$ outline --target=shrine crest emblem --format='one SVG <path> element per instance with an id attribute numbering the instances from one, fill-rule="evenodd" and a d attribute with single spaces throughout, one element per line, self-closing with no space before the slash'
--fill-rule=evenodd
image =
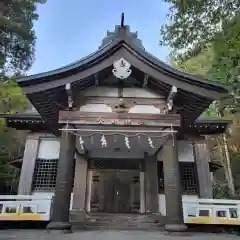
<path id="1" fill-rule="evenodd" d="M 130 69 L 131 65 L 130 63 L 125 60 L 125 59 L 122 58 L 118 60 L 113 63 L 113 67 L 114 67 L 112 71 L 115 77 L 120 79 L 124 79 L 128 78 L 131 74 L 132 70 Z"/>

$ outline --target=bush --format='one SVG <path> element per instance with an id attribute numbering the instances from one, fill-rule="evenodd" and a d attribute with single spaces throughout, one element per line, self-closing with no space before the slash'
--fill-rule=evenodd
<path id="1" fill-rule="evenodd" d="M 238 192 L 237 190 L 235 196 L 232 196 L 230 192 L 228 187 L 227 182 L 220 182 L 218 181 L 213 184 L 213 198 L 216 199 L 236 199 L 240 200 L 240 189 L 238 189 Z"/>

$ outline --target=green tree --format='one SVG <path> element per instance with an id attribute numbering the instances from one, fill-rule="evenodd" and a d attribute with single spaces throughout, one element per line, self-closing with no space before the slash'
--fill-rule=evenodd
<path id="1" fill-rule="evenodd" d="M 6 73 L 24 73 L 24 71 L 28 70 L 32 63 L 34 59 L 34 49 L 35 41 L 36 37 L 33 29 L 33 25 L 34 21 L 38 19 L 38 15 L 36 12 L 36 4 L 45 2 L 42 0 L 1 0 L 0 3 L 0 72 L 1 80 L 5 80 Z"/>
<path id="2" fill-rule="evenodd" d="M 170 10 L 169 18 L 170 20 L 168 24 L 162 26 L 161 31 L 162 36 L 161 43 L 162 45 L 167 44 L 173 49 L 172 54 L 177 61 L 179 65 L 184 64 L 186 65 L 188 60 L 191 59 L 191 63 L 195 57 L 200 55 L 210 48 L 213 51 L 211 56 L 213 60 L 209 59 L 204 63 L 205 67 L 208 62 L 210 66 L 212 66 L 205 77 L 218 81 L 226 85 L 229 89 L 230 95 L 220 101 L 218 106 L 221 114 L 224 114 L 223 109 L 230 111 L 234 113 L 239 112 L 240 100 L 240 15 L 240 2 L 235 0 L 203 0 L 199 1 L 187 0 L 164 0 L 172 5 Z"/>
<path id="3" fill-rule="evenodd" d="M 10 166 L 9 161 L 10 160 L 19 156 L 23 148 L 25 137 L 25 132 L 15 130 L 11 128 L 7 128 L 3 119 L 0 119 L 0 194 L 6 193 L 10 194 L 16 192 L 16 187 L 17 187 L 19 171 L 16 169 Z M 1 113 L 8 114 L 24 111 L 29 107 L 29 103 L 26 97 L 13 79 L 3 82 L 0 88 L 0 107 Z"/>
<path id="4" fill-rule="evenodd" d="M 0 3 L 0 113 L 8 114 L 20 112 L 26 110 L 30 103 L 17 85 L 12 76 L 23 75 L 32 65 L 34 58 L 34 49 L 36 37 L 33 28 L 34 21 L 38 20 L 38 16 L 36 9 L 37 4 L 47 2 L 44 0 L 1 0 Z M 8 164 L 9 160 L 19 155 L 23 145 L 24 145 L 24 132 L 20 132 L 6 127 L 3 119 L 0 119 L 0 192 L 9 194 L 14 192 L 13 188 L 17 186 L 18 171 L 17 171 Z"/>
<path id="5" fill-rule="evenodd" d="M 171 47 L 175 56 L 182 57 L 188 57 L 200 52 L 215 38 L 217 34 L 221 33 L 224 26 L 229 23 L 232 19 L 239 17 L 240 7 L 240 2 L 235 0 L 203 0 L 199 1 L 189 0 L 163 0 L 171 5 L 168 17 L 170 21 L 161 27 L 161 44 L 165 44 Z"/>
<path id="6" fill-rule="evenodd" d="M 223 116 L 219 113 L 220 106 L 219 102 L 214 102 L 204 114 L 208 116 L 219 116 L 232 121 L 233 123 L 229 129 L 229 133 L 221 135 L 217 137 L 206 137 L 209 149 L 211 150 L 211 156 L 212 160 L 222 165 L 225 175 L 225 179 L 223 179 L 222 174 L 217 174 L 218 178 L 222 179 L 223 183 L 219 184 L 217 181 L 214 187 L 214 197 L 227 197 L 235 195 L 235 187 L 240 190 L 240 177 L 239 179 L 240 171 L 240 140 L 240 128 L 239 130 L 240 122 L 240 117 L 238 113 L 232 114 L 232 112 L 227 110 Z M 177 61 L 177 59 L 172 58 L 172 63 L 175 67 L 192 74 L 198 75 L 204 78 L 214 77 L 220 79 L 225 77 L 221 76 L 222 72 L 217 70 L 219 67 L 221 70 L 221 65 L 216 66 L 215 64 L 214 47 L 212 46 L 192 57 L 191 57 L 184 61 Z M 223 63 L 223 67 L 227 72 L 227 70 Z"/>
<path id="7" fill-rule="evenodd" d="M 230 111 L 234 113 L 240 113 L 240 13 L 239 16 L 233 19 L 227 23 L 223 24 L 222 32 L 218 33 L 215 38 L 212 45 L 214 53 L 213 65 L 211 69 L 208 74 L 209 78 L 219 82 L 227 84 L 229 91 L 230 95 L 226 98 L 221 100 L 219 108 L 221 110 L 225 108 Z"/>
<path id="8" fill-rule="evenodd" d="M 199 76 L 200 77 L 205 78 L 209 75 L 208 74 L 212 67 L 214 55 L 212 47 L 208 46 L 196 55 L 184 61 L 180 61 L 177 57 L 171 57 L 171 62 L 172 66 L 181 70 L 188 73 Z"/>

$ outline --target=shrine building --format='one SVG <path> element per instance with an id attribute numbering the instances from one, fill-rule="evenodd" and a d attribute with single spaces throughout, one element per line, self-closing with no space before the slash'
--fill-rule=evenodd
<path id="1" fill-rule="evenodd" d="M 21 171 L 18 194 L 23 195 L 54 194 L 53 209 L 49 228 L 67 228 L 74 217 L 83 221 L 89 213 L 130 213 L 134 214 L 157 213 L 166 218 L 166 230 L 184 229 L 183 220 L 182 199 L 212 198 L 212 172 L 217 167 L 211 162 L 204 136 L 224 133 L 229 122 L 200 116 L 212 102 L 228 94 L 227 89 L 220 84 L 202 79 L 175 69 L 164 63 L 146 51 L 136 32 L 131 32 L 129 26 L 122 24 L 116 26 L 113 32 L 107 32 L 107 36 L 103 39 L 97 51 L 65 67 L 52 71 L 24 77 L 16 81 L 34 107 L 30 111 L 3 116 L 6 120 L 7 126 L 20 130 L 28 130 L 28 134 L 23 157 L 19 164 Z"/>

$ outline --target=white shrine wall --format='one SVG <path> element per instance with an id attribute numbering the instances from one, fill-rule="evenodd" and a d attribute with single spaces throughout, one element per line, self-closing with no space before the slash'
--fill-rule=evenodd
<path id="1" fill-rule="evenodd" d="M 130 113 L 137 113 L 154 114 L 158 114 L 162 113 L 161 109 L 153 105 L 145 104 L 134 104 L 134 98 L 155 99 L 159 99 L 159 102 L 163 102 L 163 97 L 160 95 L 156 93 L 151 90 L 144 88 L 123 88 L 121 91 L 121 95 L 120 97 L 119 89 L 115 87 L 99 87 L 95 86 L 88 89 L 82 94 L 85 97 L 94 97 L 95 101 L 95 103 L 90 103 L 84 104 L 79 107 L 79 111 L 88 112 L 112 112 L 114 111 L 110 105 L 115 105 L 113 104 L 108 104 L 102 103 L 102 99 L 98 102 L 97 97 L 101 98 L 105 97 L 108 98 L 114 98 L 115 104 L 116 102 L 116 98 L 123 99 L 128 98 L 132 98 L 133 103 L 129 110 L 127 111 Z"/>
<path id="2" fill-rule="evenodd" d="M 132 88 L 122 88 L 122 96 L 120 96 L 119 92 L 119 88 L 115 87 L 111 87 L 93 86 L 95 87 L 91 87 L 84 91 L 81 95 L 85 96 L 86 97 L 120 97 L 127 98 L 125 97 L 136 98 L 149 98 L 149 99 L 153 98 L 157 98 L 161 99 L 164 98 L 164 97 L 153 91 L 149 89 L 145 88 L 134 87 Z"/>

